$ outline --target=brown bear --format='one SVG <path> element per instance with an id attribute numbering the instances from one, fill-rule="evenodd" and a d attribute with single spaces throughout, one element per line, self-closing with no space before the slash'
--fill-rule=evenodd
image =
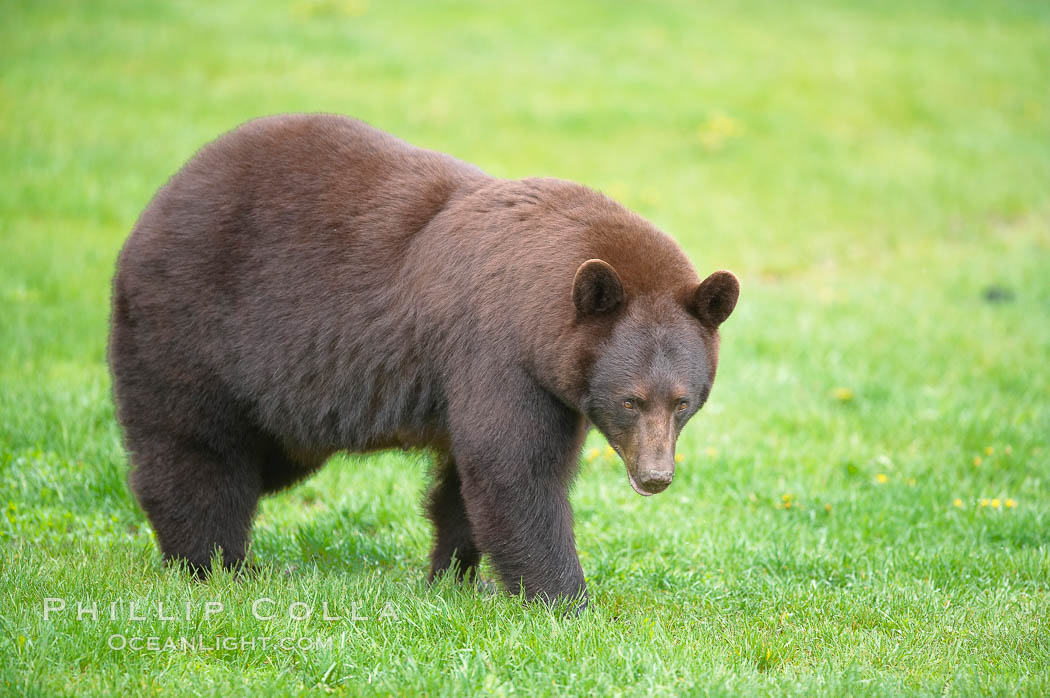
<path id="1" fill-rule="evenodd" d="M 435 480 L 425 507 L 435 527 L 430 576 L 455 568 L 460 578 L 471 576 L 483 553 L 489 555 L 506 589 L 534 599 L 586 601 L 584 576 L 576 554 L 568 493 L 586 431 L 594 424 L 623 458 L 631 486 L 643 496 L 664 490 L 673 478 L 675 442 L 682 427 L 708 399 L 718 360 L 718 327 L 733 311 L 740 287 L 731 272 L 717 271 L 702 281 L 672 238 L 600 193 L 557 179 L 502 180 L 447 155 L 417 148 L 354 119 L 331 115 L 282 115 L 250 121 L 205 147 L 155 194 L 120 252 L 115 276 L 108 355 L 118 415 L 132 467 L 129 483 L 153 525 L 165 560 L 182 560 L 201 574 L 217 550 L 227 567 L 243 563 L 258 500 L 315 472 L 335 451 L 364 452 L 393 448 L 426 449 L 436 455 Z"/>

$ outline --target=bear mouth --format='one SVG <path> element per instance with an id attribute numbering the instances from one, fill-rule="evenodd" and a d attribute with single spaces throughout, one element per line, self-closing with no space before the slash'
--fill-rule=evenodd
<path id="1" fill-rule="evenodd" d="M 657 493 L 653 492 L 647 491 L 638 484 L 633 476 L 628 469 L 627 473 L 629 481 L 633 489 L 640 495 L 647 497 L 652 496 Z"/>
<path id="2" fill-rule="evenodd" d="M 630 481 L 631 485 L 634 489 L 634 491 L 643 496 L 651 496 L 657 492 L 648 492 L 642 488 L 639 484 L 634 481 L 634 475 L 632 475 L 630 469 L 627 472 L 627 479 Z"/>
<path id="3" fill-rule="evenodd" d="M 647 491 L 641 487 L 634 477 L 623 453 L 619 446 L 610 443 L 611 446 L 624 462 L 629 482 L 636 493 L 645 497 L 652 496 L 658 492 Z"/>

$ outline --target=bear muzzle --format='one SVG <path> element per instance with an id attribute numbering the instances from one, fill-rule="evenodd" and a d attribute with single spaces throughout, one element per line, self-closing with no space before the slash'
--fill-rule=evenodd
<path id="1" fill-rule="evenodd" d="M 628 477 L 632 488 L 639 494 L 643 496 L 650 496 L 662 492 L 672 481 L 674 474 L 674 470 L 672 466 L 670 469 L 659 469 L 653 468 L 642 470 L 638 473 L 637 477 L 632 473 L 630 468 L 627 469 Z"/>
<path id="2" fill-rule="evenodd" d="M 662 492 L 671 484 L 675 471 L 675 448 L 677 437 L 673 414 L 669 411 L 652 410 L 634 422 L 631 429 L 612 434 L 608 441 L 624 463 L 631 486 L 639 495 L 648 496 Z"/>
<path id="3" fill-rule="evenodd" d="M 650 457 L 632 458 L 630 451 L 625 451 L 616 446 L 612 446 L 624 462 L 630 484 L 637 493 L 643 496 L 649 496 L 660 493 L 668 487 L 673 479 L 675 470 L 673 453 L 669 455 L 662 454 L 658 457 Z"/>

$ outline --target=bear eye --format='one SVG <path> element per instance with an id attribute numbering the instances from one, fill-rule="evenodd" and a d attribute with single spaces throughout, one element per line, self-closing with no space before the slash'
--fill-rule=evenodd
<path id="1" fill-rule="evenodd" d="M 634 400 L 629 399 L 622 401 L 622 406 L 626 409 L 633 410 L 635 406 Z"/>
<path id="2" fill-rule="evenodd" d="M 689 404 L 688 400 L 682 399 L 677 402 L 676 409 L 678 412 L 682 412 L 686 410 Z"/>

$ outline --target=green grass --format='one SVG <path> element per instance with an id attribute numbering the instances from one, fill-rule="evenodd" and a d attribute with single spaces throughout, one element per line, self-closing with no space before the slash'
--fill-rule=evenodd
<path id="1" fill-rule="evenodd" d="M 366 693 L 849 695 L 1050 693 L 1050 6 L 1040 2 L 717 2 L 499 4 L 341 1 L 136 3 L 138 2 L 0 2 L 0 655 L 0 693 L 51 695 Z M 160 566 L 150 527 L 129 494 L 104 357 L 110 275 L 117 250 L 151 195 L 200 145 L 251 116 L 284 111 L 333 111 L 357 116 L 418 144 L 454 153 L 500 176 L 555 175 L 600 188 L 654 221 L 680 240 L 702 273 L 729 267 L 742 277 L 742 301 L 724 329 L 722 360 L 711 402 L 682 435 L 678 478 L 665 494 L 642 500 L 594 435 L 573 496 L 578 546 L 591 591 L 592 611 L 570 621 L 505 596 L 423 582 L 429 529 L 419 512 L 427 464 L 412 454 L 337 460 L 311 481 L 262 505 L 253 543 L 261 574 L 243 581 L 220 575 L 201 585 Z M 314 647 L 162 651 L 109 649 L 110 635 L 296 637 Z M 71 609 L 44 620 L 45 597 L 64 597 Z M 1011 302 L 989 304 L 982 293 L 991 285 L 1009 288 Z M 276 619 L 256 620 L 250 605 L 270 597 Z M 76 618 L 76 601 L 98 603 L 101 619 Z M 130 601 L 155 606 L 144 621 L 128 620 Z M 158 620 L 156 602 L 182 610 L 179 621 Z M 309 621 L 288 618 L 297 601 L 315 609 Z M 207 600 L 222 600 L 225 612 L 205 618 Z M 114 600 L 126 602 L 115 621 L 106 617 Z M 343 620 L 321 619 L 322 602 Z"/>

